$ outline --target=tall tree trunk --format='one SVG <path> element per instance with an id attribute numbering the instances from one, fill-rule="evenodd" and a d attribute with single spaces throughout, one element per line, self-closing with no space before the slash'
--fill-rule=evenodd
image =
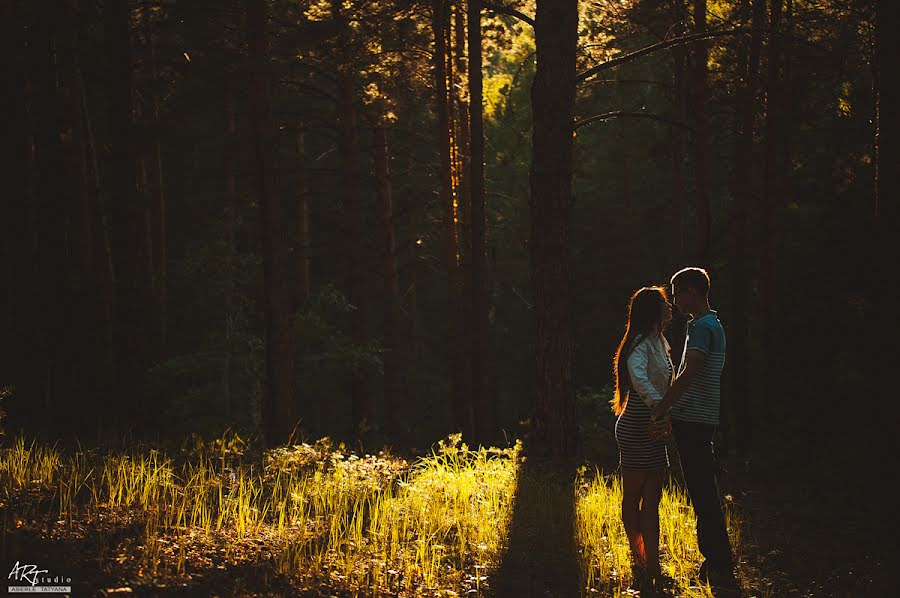
<path id="1" fill-rule="evenodd" d="M 708 147 L 707 116 L 709 42 L 704 39 L 695 43 L 693 78 L 693 106 L 695 121 L 695 127 L 692 146 L 694 156 L 695 178 L 695 206 L 697 222 L 696 241 L 695 249 L 697 258 L 701 265 L 709 268 L 711 257 L 711 214 L 708 187 L 708 162 L 707 153 Z M 694 33 L 699 34 L 707 31 L 707 0 L 694 0 Z"/>
<path id="2" fill-rule="evenodd" d="M 261 216 L 265 297 L 267 384 L 263 417 L 266 439 L 269 445 L 286 442 L 290 437 L 297 420 L 297 408 L 294 395 L 293 364 L 293 350 L 290 321 L 291 306 L 287 278 L 287 247 L 280 206 L 275 193 L 274 168 L 276 149 L 271 100 L 267 30 L 268 20 L 265 0 L 246 0 L 246 30 L 249 58 L 251 112 L 255 153 L 256 192 Z"/>
<path id="3" fill-rule="evenodd" d="M 70 198 L 70 186 L 62 180 L 66 173 L 61 138 L 63 127 L 61 82 L 62 42 L 60 32 L 66 12 L 63 2 L 55 1 L 46 4 L 49 11 L 45 13 L 32 6 L 29 21 L 29 61 L 33 94 L 32 107 L 34 138 L 36 239 L 37 295 L 33 298 L 39 317 L 33 324 L 39 340 L 40 355 L 36 357 L 42 371 L 44 389 L 40 405 L 48 416 L 41 418 L 41 430 L 56 436 L 59 416 L 68 408 L 66 404 L 57 405 L 56 395 L 65 393 L 62 381 L 69 346 L 71 320 L 66 312 L 69 307 L 67 281 L 66 221 Z"/>
<path id="4" fill-rule="evenodd" d="M 223 95 L 225 138 L 223 150 L 223 168 L 225 207 L 224 215 L 225 229 L 225 241 L 230 261 L 237 254 L 236 239 L 236 229 L 238 202 L 237 197 L 236 168 L 236 116 L 233 86 L 226 76 Z M 222 372 L 222 394 L 223 416 L 226 421 L 231 420 L 233 405 L 232 390 L 231 386 L 233 350 L 236 317 L 235 310 L 235 274 L 236 264 L 232 262 L 227 265 L 224 296 L 224 331 L 225 355 Z"/>
<path id="5" fill-rule="evenodd" d="M 674 126 L 669 127 L 672 168 L 671 224 L 670 255 L 669 268 L 673 272 L 683 266 L 684 258 L 684 221 L 685 187 L 684 165 L 685 147 L 685 137 L 682 127 Z M 678 122 L 686 122 L 685 107 L 685 90 L 686 52 L 681 48 L 673 48 L 674 66 L 673 78 L 672 107 L 673 119 Z"/>
<path id="6" fill-rule="evenodd" d="M 304 121 L 299 121 L 296 126 L 295 135 L 296 173 L 295 188 L 296 195 L 294 221 L 294 278 L 294 304 L 295 308 L 302 306 L 310 295 L 309 227 L 308 184 L 304 166 L 305 156 L 305 125 Z"/>
<path id="7" fill-rule="evenodd" d="M 898 96 L 895 83 L 890 80 L 897 74 L 900 40 L 897 31 L 900 16 L 897 2 L 878 0 L 876 6 L 875 88 L 875 179 L 876 265 L 874 295 L 875 318 L 895 319 L 888 315 L 893 311 L 893 294 L 885 291 L 885 282 L 895 276 L 897 263 L 900 258 L 896 238 L 898 227 L 898 207 L 900 188 L 898 178 L 900 171 L 900 148 L 898 132 Z M 887 386 L 895 365 L 896 345 L 896 323 L 885 331 L 878 325 L 874 370 L 872 380 L 873 395 Z M 886 453 L 896 445 L 894 430 L 886 430 L 877 437 L 876 450 Z"/>
<path id="8" fill-rule="evenodd" d="M 749 406 L 748 374 L 750 353 L 748 349 L 749 315 L 748 297 L 752 290 L 748 275 L 746 251 L 747 223 L 752 197 L 752 183 L 751 174 L 753 162 L 754 130 L 759 63 L 761 50 L 761 29 L 764 24 L 765 12 L 764 0 L 752 0 L 752 33 L 746 55 L 737 115 L 739 127 L 734 167 L 734 186 L 733 193 L 735 200 L 732 241 L 731 324 L 729 332 L 730 372 L 730 385 L 734 419 L 735 447 L 738 458 L 747 458 L 750 449 L 752 424 Z"/>
<path id="9" fill-rule="evenodd" d="M 39 379 L 36 373 L 38 352 L 32 327 L 39 317 L 34 308 L 36 278 L 34 273 L 33 234 L 30 215 L 31 205 L 30 177 L 32 140 L 28 128 L 26 93 L 26 20 L 24 3 L 13 0 L 4 0 L 0 5 L 0 64 L 4 69 L 6 83 L 0 97 L 0 152 L 0 183 L 3 189 L 3 199 L 0 203 L 0 240 L 3 251 L 3 277 L 2 282 L 3 310 L 3 334 L 5 339 L 19 339 L 17 343 L 3 342 L 0 348 L 0 375 L 5 384 L 14 384 L 16 391 L 7 407 L 9 422 L 5 427 L 30 427 L 38 414 L 33 406 L 39 395 Z"/>
<path id="10" fill-rule="evenodd" d="M 573 383 L 574 343 L 568 315 L 569 273 L 567 258 L 569 212 L 572 201 L 573 153 L 573 133 L 578 0 L 538 0 L 536 19 L 537 68 L 531 90 L 533 122 L 533 155 L 531 171 L 531 195 L 529 199 L 531 223 L 531 274 L 536 334 L 537 395 L 530 440 L 536 454 L 559 458 L 571 457 L 576 453 L 578 444 Z"/>
<path id="11" fill-rule="evenodd" d="M 139 270 L 137 244 L 141 233 L 138 201 L 134 194 L 135 176 L 135 153 L 132 130 L 132 56 L 129 26 L 130 13 L 128 0 L 108 0 L 104 5 L 104 29 L 107 59 L 108 108 L 111 136 L 109 199 L 110 210 L 109 235 L 114 278 L 115 298 L 113 322 L 114 367 L 113 404 L 106 410 L 113 418 L 109 432 L 114 435 L 130 424 L 138 406 L 142 367 L 137 339 L 139 331 L 138 321 L 139 315 L 137 289 Z"/>
<path id="12" fill-rule="evenodd" d="M 407 333 L 407 343 L 409 351 L 405 379 L 406 385 L 404 391 L 405 404 L 410 407 L 417 396 L 418 384 L 417 377 L 420 358 L 420 332 L 418 318 L 418 254 L 420 227 L 421 207 L 416 198 L 410 197 L 407 210 L 408 216 L 408 238 L 406 244 L 406 251 L 408 263 L 406 269 L 405 289 L 408 324 Z M 415 152 L 411 145 L 407 158 L 406 173 L 412 173 L 415 162 Z M 415 125 L 414 116 L 410 114 L 407 133 L 412 133 Z"/>
<path id="13" fill-rule="evenodd" d="M 460 304 L 459 269 L 458 259 L 459 251 L 453 201 L 453 179 L 451 157 L 452 135 L 450 119 L 450 96 L 448 91 L 447 52 L 446 36 L 449 25 L 449 5 L 447 0 L 432 0 L 432 24 L 435 46 L 434 54 L 435 100 L 437 116 L 440 161 L 439 176 L 440 180 L 439 198 L 443 211 L 443 218 L 448 291 L 448 316 L 451 388 L 451 398 L 454 429 L 461 432 L 467 437 L 474 436 L 471 397 L 465 393 L 462 379 L 463 359 L 463 337 L 453 331 L 459 321 L 458 311 Z"/>
<path id="14" fill-rule="evenodd" d="M 339 136 L 338 147 L 345 213 L 347 218 L 349 243 L 349 299 L 352 306 L 350 329 L 354 343 L 359 346 L 367 345 L 369 341 L 366 277 L 367 273 L 363 208 L 359 187 L 357 101 L 351 55 L 348 48 L 350 32 L 346 19 L 341 13 L 341 0 L 332 0 L 332 15 L 339 25 L 342 37 L 342 63 L 338 70 L 338 118 Z M 352 432 L 355 438 L 368 444 L 374 439 L 378 426 L 375 407 L 375 396 L 368 389 L 369 370 L 364 365 L 351 377 Z"/>
<path id="15" fill-rule="evenodd" d="M 167 333 L 167 255 L 165 191 L 163 173 L 162 144 L 160 138 L 160 102 L 156 90 L 158 86 L 158 69 L 156 55 L 156 45 L 149 9 L 145 5 L 142 9 L 144 33 L 148 45 L 151 74 L 151 86 L 149 91 L 150 109 L 151 152 L 149 157 L 150 169 L 148 176 L 151 197 L 149 214 L 150 236 L 150 261 L 152 265 L 152 315 L 155 359 L 162 359 L 166 353 Z"/>
<path id="16" fill-rule="evenodd" d="M 897 3 L 884 0 L 876 0 L 875 104 L 876 116 L 875 143 L 875 188 L 876 192 L 875 213 L 881 235 L 882 254 L 886 259 L 896 245 L 889 237 L 895 233 L 897 222 L 897 199 L 900 187 L 897 182 L 900 165 L 900 148 L 897 135 L 898 122 L 896 86 L 887 84 L 890 76 L 896 73 L 898 42 L 897 30 L 898 16 Z M 888 259 L 885 265 L 896 264 L 893 260 Z M 888 269 L 883 269 L 881 275 L 888 276 Z"/>
<path id="17" fill-rule="evenodd" d="M 406 427 L 400 425 L 405 412 L 400 374 L 401 349 L 399 329 L 401 318 L 401 308 L 396 237 L 394 222 L 388 146 L 385 117 L 380 114 L 374 130 L 375 168 L 376 193 L 382 241 L 385 303 L 384 339 L 386 352 L 384 359 L 384 396 L 387 413 L 385 419 L 385 427 L 391 438 L 399 438 L 407 432 Z"/>
<path id="18" fill-rule="evenodd" d="M 478 441 L 487 444 L 492 440 L 496 424 L 496 412 L 493 398 L 486 393 L 486 349 L 488 345 L 488 329 L 486 227 L 484 156 L 482 50 L 481 17 L 481 0 L 468 0 L 468 72 L 470 149 L 469 182 L 471 246 L 470 256 L 472 312 L 470 317 L 471 335 L 471 394 Z"/>
<path id="19" fill-rule="evenodd" d="M 783 126 L 781 93 L 783 84 L 781 73 L 782 50 L 781 21 L 783 4 L 782 0 L 770 0 L 769 28 L 777 34 L 769 36 L 767 51 L 766 98 L 764 128 L 764 152 L 762 200 L 762 239 L 761 288 L 763 349 L 763 397 L 771 399 L 779 388 L 778 361 L 777 356 L 780 345 L 776 287 L 777 283 L 776 270 L 777 240 L 779 232 L 777 204 L 783 201 L 784 191 L 782 186 L 783 180 L 777 170 L 779 150 L 779 138 L 778 127 Z M 769 408 L 763 408 L 766 418 L 772 412 Z M 763 405 L 770 404 L 772 400 L 764 400 Z"/>

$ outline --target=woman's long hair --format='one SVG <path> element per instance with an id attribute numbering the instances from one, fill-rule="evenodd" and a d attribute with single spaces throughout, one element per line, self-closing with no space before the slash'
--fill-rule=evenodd
<path id="1" fill-rule="evenodd" d="M 665 287 L 654 286 L 641 288 L 632 295 L 629 303 L 626 327 L 624 335 L 615 354 L 613 365 L 615 380 L 615 385 L 613 398 L 610 402 L 614 413 L 618 415 L 624 411 L 630 382 L 627 366 L 628 356 L 635 345 L 635 339 L 639 336 L 647 336 L 656 333 L 662 318 L 661 306 L 667 299 Z"/>

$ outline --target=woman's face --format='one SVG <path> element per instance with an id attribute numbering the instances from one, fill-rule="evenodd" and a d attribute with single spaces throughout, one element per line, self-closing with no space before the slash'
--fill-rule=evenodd
<path id="1" fill-rule="evenodd" d="M 672 320 L 672 306 L 664 297 L 660 306 L 661 312 L 661 327 L 664 327 L 668 322 Z"/>

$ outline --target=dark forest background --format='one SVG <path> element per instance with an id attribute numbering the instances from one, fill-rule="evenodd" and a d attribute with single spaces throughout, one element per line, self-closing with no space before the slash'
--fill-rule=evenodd
<path id="1" fill-rule="evenodd" d="M 574 94 L 575 141 L 571 200 L 558 209 L 569 229 L 540 216 L 530 173 L 564 166 L 568 158 L 533 146 L 534 123 L 553 116 L 553 94 L 531 109 L 536 52 L 532 2 L 480 2 L 480 28 L 463 2 L 411 1 L 4 0 L 0 5 L 3 74 L 0 205 L 0 380 L 5 431 L 94 443 L 119 439 L 178 440 L 192 433 L 211 436 L 228 427 L 273 443 L 327 435 L 367 447 L 422 448 L 459 429 L 471 443 L 509 443 L 529 431 L 547 360 L 545 328 L 534 320 L 556 279 L 539 274 L 542 226 L 561 243 L 567 258 L 558 292 L 572 329 L 571 377 L 558 388 L 574 400 L 580 451 L 606 442 L 612 354 L 622 334 L 628 297 L 639 286 L 663 283 L 684 265 L 703 265 L 713 277 L 711 300 L 730 337 L 722 439 L 730 452 L 747 457 L 784 414 L 840 413 L 867 392 L 881 332 L 879 270 L 888 252 L 877 244 L 876 166 L 876 11 L 868 2 L 827 0 L 651 0 L 582 2 L 576 43 L 577 86 L 550 91 Z M 662 49 L 616 62 L 609 61 L 656 44 Z M 881 170 L 890 183 L 897 167 L 895 153 Z M 679 327 L 668 334 L 677 348 Z"/>

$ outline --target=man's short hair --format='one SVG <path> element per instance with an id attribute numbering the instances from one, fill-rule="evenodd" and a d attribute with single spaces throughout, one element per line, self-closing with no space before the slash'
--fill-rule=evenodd
<path id="1" fill-rule="evenodd" d="M 679 271 L 673 275 L 670 282 L 674 288 L 683 289 L 688 288 L 693 289 L 704 295 L 708 293 L 710 285 L 710 281 L 708 273 L 702 268 L 698 267 L 688 267 Z"/>

